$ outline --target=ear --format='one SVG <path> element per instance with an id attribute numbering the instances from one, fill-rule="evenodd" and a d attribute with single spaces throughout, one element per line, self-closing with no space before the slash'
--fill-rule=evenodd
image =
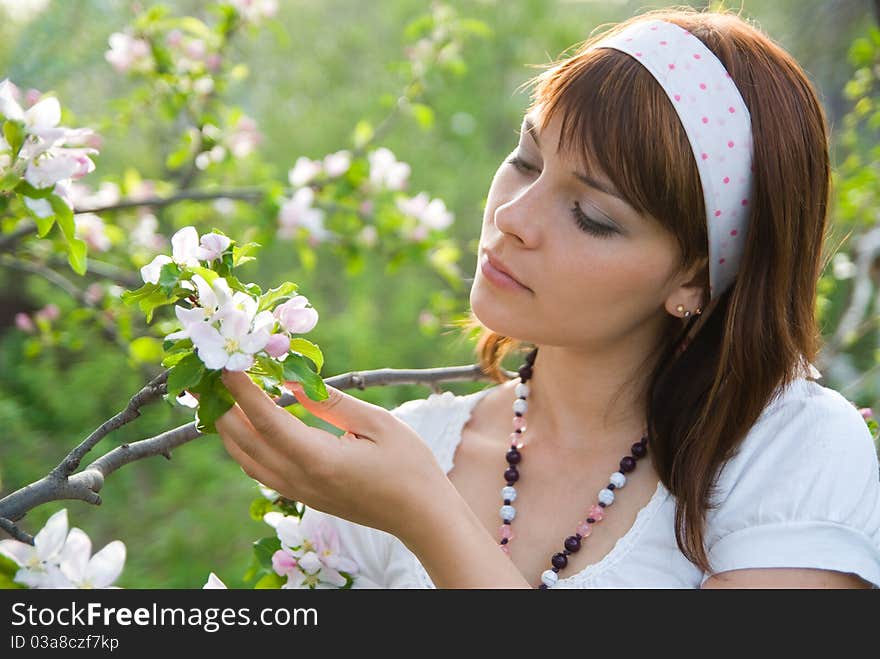
<path id="1" fill-rule="evenodd" d="M 665 306 L 669 314 L 683 318 L 686 311 L 690 311 L 692 316 L 696 314 L 698 309 L 704 310 L 707 302 L 703 291 L 708 285 L 708 257 L 705 257 L 689 268 L 683 270 L 674 282 L 665 302 Z"/>

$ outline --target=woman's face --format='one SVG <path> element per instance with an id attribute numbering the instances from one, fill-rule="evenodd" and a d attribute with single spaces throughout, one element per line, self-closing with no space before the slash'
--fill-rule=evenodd
<path id="1" fill-rule="evenodd" d="M 470 298 L 472 311 L 486 327 L 498 333 L 537 344 L 599 349 L 639 336 L 659 332 L 668 312 L 676 314 L 674 305 L 688 302 L 675 292 L 684 279 L 677 278 L 680 251 L 674 237 L 650 217 L 640 215 L 616 194 L 607 178 L 587 179 L 579 164 L 556 153 L 560 119 L 557 115 L 541 134 L 537 134 L 538 116 L 526 115 L 516 150 L 500 165 L 491 184 L 483 218 L 477 267 Z M 486 262 L 486 249 L 522 286 L 500 278 Z"/>

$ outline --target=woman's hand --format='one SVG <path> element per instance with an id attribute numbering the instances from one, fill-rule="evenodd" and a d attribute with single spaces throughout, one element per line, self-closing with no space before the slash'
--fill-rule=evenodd
<path id="1" fill-rule="evenodd" d="M 404 535 L 427 534 L 431 509 L 436 508 L 446 494 L 457 494 L 430 449 L 412 428 L 383 408 L 360 400 L 327 385 L 328 399 L 316 402 L 309 399 L 298 383 L 286 383 L 299 401 L 309 412 L 347 432 L 340 437 L 309 425 L 279 406 L 243 372 L 223 371 L 222 381 L 238 402 L 215 423 L 227 451 L 249 476 L 289 498 L 326 513 L 388 532 L 406 542 Z"/>

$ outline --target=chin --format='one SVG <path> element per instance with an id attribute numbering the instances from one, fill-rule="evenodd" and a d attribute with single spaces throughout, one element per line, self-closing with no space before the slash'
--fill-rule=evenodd
<path id="1" fill-rule="evenodd" d="M 469 301 L 472 313 L 486 328 L 498 334 L 512 338 L 518 338 L 523 329 L 523 310 L 509 303 L 505 297 L 495 294 L 490 284 L 482 281 L 478 274 L 471 289 Z"/>

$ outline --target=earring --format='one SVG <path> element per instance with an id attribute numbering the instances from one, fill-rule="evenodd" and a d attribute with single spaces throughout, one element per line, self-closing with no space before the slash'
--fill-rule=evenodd
<path id="1" fill-rule="evenodd" d="M 684 312 L 684 318 L 688 318 L 691 314 L 692 313 L 688 310 L 689 311 L 684 311 L 684 305 L 681 304 L 677 305 L 676 310 L 680 313 Z"/>

